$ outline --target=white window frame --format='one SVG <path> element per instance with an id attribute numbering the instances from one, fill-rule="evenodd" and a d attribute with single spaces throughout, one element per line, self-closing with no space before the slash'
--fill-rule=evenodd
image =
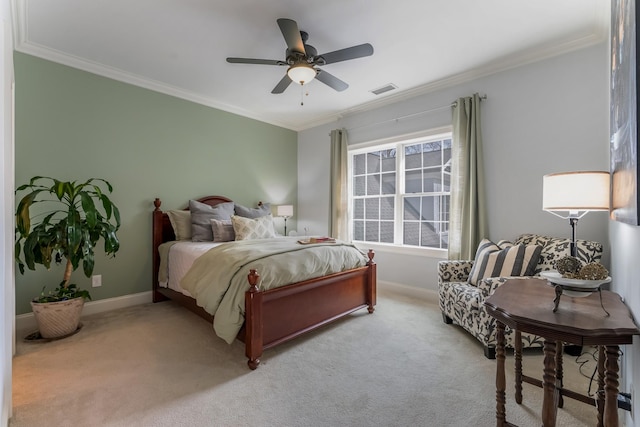
<path id="1" fill-rule="evenodd" d="M 348 149 L 348 178 L 349 230 L 351 235 L 353 228 L 353 214 L 352 210 L 353 202 L 353 172 L 352 168 L 354 156 L 374 150 L 396 148 L 396 189 L 395 198 L 394 241 L 402 242 L 403 230 L 403 217 L 404 213 L 403 198 L 405 194 L 404 175 L 400 172 L 404 172 L 404 146 L 414 144 L 429 139 L 443 139 L 450 138 L 453 130 L 451 126 L 446 126 L 415 133 L 407 134 L 351 145 Z M 353 240 L 355 245 L 363 249 L 372 249 L 401 254 L 428 256 L 443 259 L 447 258 L 447 249 L 416 246 L 399 243 L 385 243 Z"/>

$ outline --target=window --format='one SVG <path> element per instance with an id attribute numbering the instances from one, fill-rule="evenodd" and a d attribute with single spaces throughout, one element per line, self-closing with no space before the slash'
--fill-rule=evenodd
<path id="1" fill-rule="evenodd" d="M 349 177 L 351 185 L 350 192 L 352 237 L 355 241 L 374 242 L 397 245 L 446 249 L 448 245 L 448 229 L 450 193 L 451 133 L 447 132 L 420 138 L 416 138 L 370 146 L 350 151 Z"/>

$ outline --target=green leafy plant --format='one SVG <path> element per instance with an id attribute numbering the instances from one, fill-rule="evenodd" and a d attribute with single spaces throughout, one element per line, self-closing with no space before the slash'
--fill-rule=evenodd
<path id="1" fill-rule="evenodd" d="M 116 233 L 120 226 L 120 214 L 118 209 L 107 196 L 113 191 L 110 183 L 102 179 L 92 178 L 82 183 L 75 181 L 60 181 L 51 177 L 35 176 L 30 182 L 17 188 L 16 193 L 29 191 L 19 202 L 16 212 L 16 233 L 15 256 L 21 274 L 25 273 L 25 266 L 33 271 L 38 263 L 49 269 L 52 262 L 59 264 L 66 258 L 66 264 L 63 280 L 54 291 L 45 294 L 44 290 L 35 302 L 54 302 L 80 297 L 91 299 L 88 291 L 78 289 L 76 285 L 70 283 L 71 274 L 82 264 L 84 273 L 88 278 L 93 274 L 95 260 L 94 249 L 101 237 L 104 241 L 104 252 L 114 257 L 120 246 Z M 34 216 L 30 210 L 37 204 L 41 204 Z M 38 222 L 35 218 L 43 218 Z"/>

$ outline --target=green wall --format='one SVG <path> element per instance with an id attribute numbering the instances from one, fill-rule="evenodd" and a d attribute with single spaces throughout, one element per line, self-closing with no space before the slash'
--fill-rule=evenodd
<path id="1" fill-rule="evenodd" d="M 297 136 L 296 132 L 120 82 L 20 53 L 15 53 L 15 162 L 16 186 L 25 183 L 34 175 L 43 175 L 65 180 L 84 180 L 91 177 L 105 178 L 114 186 L 112 199 L 121 210 L 122 225 L 119 235 L 121 247 L 115 258 L 97 257 L 94 274 L 102 274 L 103 287 L 91 288 L 89 279 L 79 270 L 72 275 L 73 282 L 90 290 L 94 300 L 148 291 L 151 287 L 151 215 L 154 197 L 161 197 L 163 210 L 185 207 L 188 199 L 214 194 L 227 196 L 239 203 L 252 207 L 259 201 L 296 204 L 297 186 Z M 62 279 L 62 267 L 54 267 L 50 272 L 39 266 L 36 272 L 27 270 L 24 276 L 16 274 L 16 314 L 31 312 L 29 302 L 46 285 L 54 288 Z"/>

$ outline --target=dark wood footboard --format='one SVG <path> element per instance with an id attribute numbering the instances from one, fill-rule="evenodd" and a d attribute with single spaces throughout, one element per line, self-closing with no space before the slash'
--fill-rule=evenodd
<path id="1" fill-rule="evenodd" d="M 244 338 L 249 368 L 254 369 L 258 366 L 263 351 L 327 324 L 362 308 L 367 308 L 369 313 L 373 313 L 376 302 L 376 265 L 373 261 L 374 252 L 369 250 L 369 261 L 367 267 L 363 267 L 261 292 L 258 287 L 260 275 L 253 269 L 248 277 L 250 288 L 245 295 L 245 329 Z"/>
<path id="2" fill-rule="evenodd" d="M 263 351 L 327 324 L 360 309 L 367 308 L 369 313 L 373 313 L 376 302 L 377 266 L 373 260 L 374 252 L 370 250 L 368 254 L 369 260 L 366 267 L 362 267 L 264 291 L 259 291 L 259 272 L 252 270 L 248 277 L 250 288 L 245 294 L 245 323 L 238 336 L 245 344 L 245 353 L 248 359 L 248 365 L 252 370 L 258 367 Z M 171 299 L 211 322 L 213 317 L 196 304 L 195 300 L 171 289 L 159 287 L 158 280 L 158 270 L 160 263 L 158 247 L 163 242 L 175 239 L 168 216 L 160 210 L 161 200 L 155 199 L 153 217 L 153 302 Z M 211 205 L 231 201 L 225 197 L 211 196 L 197 200 Z"/>

